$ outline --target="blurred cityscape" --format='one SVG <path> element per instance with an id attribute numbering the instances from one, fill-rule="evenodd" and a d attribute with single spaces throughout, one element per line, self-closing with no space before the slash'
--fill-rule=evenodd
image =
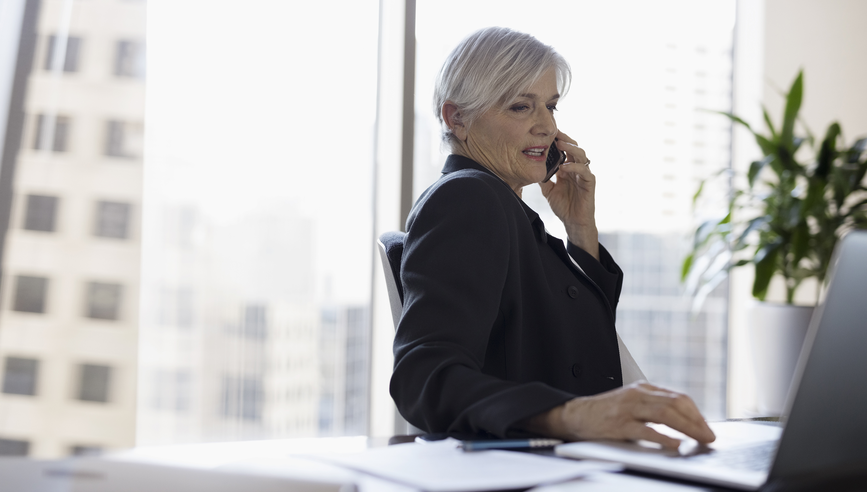
<path id="1" fill-rule="evenodd" d="M 27 0 L 0 173 L 0 381 L 0 454 L 50 458 L 152 444 L 306 436 L 361 435 L 369 433 L 371 320 L 370 305 L 331 294 L 332 273 L 320 271 L 321 264 L 341 262 L 332 272 L 353 264 L 363 274 L 339 287 L 363 285 L 357 298 L 368 298 L 369 274 L 380 275 L 379 265 L 356 261 L 334 237 L 369 242 L 366 219 L 348 218 L 340 208 L 325 223 L 304 200 L 268 203 L 225 220 L 193 199 L 190 188 L 166 194 L 186 171 L 184 158 L 149 155 L 145 174 L 146 2 L 142 0 Z M 651 381 L 690 394 L 709 418 L 725 417 L 727 295 L 723 283 L 695 313 L 679 282 L 680 263 L 689 244 L 688 230 L 705 211 L 691 211 L 692 195 L 701 180 L 730 165 L 730 128 L 724 120 L 697 108 L 731 108 L 731 32 L 672 33 L 653 41 L 659 77 L 643 80 L 653 105 L 640 114 L 648 130 L 640 138 L 654 149 L 640 160 L 615 155 L 640 146 L 633 143 L 598 151 L 600 181 L 622 185 L 615 193 L 599 190 L 601 240 L 624 270 L 624 285 L 618 312 L 618 330 Z M 438 127 L 429 114 L 429 76 L 418 75 L 414 182 L 416 195 L 438 177 L 443 161 Z M 523 198 L 539 213 L 554 235 L 564 236 L 536 187 L 528 187 Z M 437 70 L 444 55 L 419 33 L 419 70 Z M 365 198 L 337 195 L 365 215 Z M 707 190 L 710 196 L 724 197 L 728 190 Z M 193 183 L 209 177 L 191 172 Z M 323 228 L 341 229 L 323 237 Z M 589 139 L 595 128 L 581 127 Z M 564 111 L 564 128 L 573 126 Z"/>
<path id="2" fill-rule="evenodd" d="M 157 203 L 163 211 L 142 236 L 143 156 L 144 147 L 146 2 L 118 0 L 28 0 L 26 8 L 3 158 L 3 193 L 8 220 L 2 245 L 2 309 L 0 313 L 0 375 L 0 457 L 17 455 L 47 458 L 125 448 L 138 444 L 368 433 L 370 308 L 315 301 L 313 281 L 314 223 L 285 208 L 266 209 L 227 226 L 214 227 L 194 205 Z M 143 244 L 153 246 L 143 252 L 158 269 L 141 271 Z"/>

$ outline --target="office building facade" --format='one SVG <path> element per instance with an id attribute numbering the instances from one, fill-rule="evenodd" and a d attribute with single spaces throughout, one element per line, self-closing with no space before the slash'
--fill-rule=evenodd
<path id="1" fill-rule="evenodd" d="M 2 212 L 8 220 L 2 244 L 2 283 L 0 287 L 0 455 L 59 456 L 132 446 L 135 438 L 142 156 L 143 152 L 145 2 L 28 0 L 19 51 L 11 116 L 7 126 L 2 167 L 4 196 L 11 198 Z"/>

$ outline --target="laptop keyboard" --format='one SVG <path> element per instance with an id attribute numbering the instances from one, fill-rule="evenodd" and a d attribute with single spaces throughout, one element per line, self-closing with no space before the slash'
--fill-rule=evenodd
<path id="1" fill-rule="evenodd" d="M 691 461 L 749 471 L 769 471 L 777 445 L 777 441 L 770 441 L 749 446 L 733 449 L 717 450 L 704 454 L 697 454 L 686 458 Z"/>

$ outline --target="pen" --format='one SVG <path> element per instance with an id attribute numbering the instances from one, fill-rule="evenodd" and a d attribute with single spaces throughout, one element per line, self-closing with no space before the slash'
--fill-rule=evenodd
<path id="1" fill-rule="evenodd" d="M 461 446 L 464 451 L 473 451 L 499 449 L 522 449 L 533 448 L 552 447 L 563 443 L 563 441 L 558 439 L 537 438 L 531 439 L 517 439 L 495 440 L 462 441 Z"/>

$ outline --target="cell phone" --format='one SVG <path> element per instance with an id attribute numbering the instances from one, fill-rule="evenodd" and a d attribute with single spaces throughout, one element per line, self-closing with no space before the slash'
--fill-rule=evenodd
<path id="1" fill-rule="evenodd" d="M 556 145 L 556 139 L 552 143 L 548 151 L 546 166 L 547 172 L 543 182 L 548 182 L 552 176 L 556 173 L 559 168 L 566 160 L 566 153 L 558 149 Z"/>

